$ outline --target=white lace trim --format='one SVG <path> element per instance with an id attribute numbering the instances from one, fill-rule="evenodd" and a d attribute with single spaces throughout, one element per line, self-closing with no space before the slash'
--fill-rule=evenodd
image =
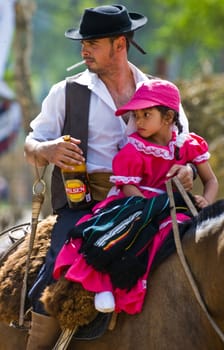
<path id="1" fill-rule="evenodd" d="M 116 183 L 117 182 L 115 181 L 120 182 L 125 185 L 126 184 L 133 183 L 137 185 L 139 184 L 142 178 L 140 177 L 134 177 L 116 176 L 111 176 L 110 178 L 110 182 Z M 162 194 L 166 192 L 165 191 L 160 189 L 148 186 L 139 186 L 140 189 L 143 190 L 156 193 L 158 194 Z M 113 189 L 113 194 L 119 194 L 115 192 L 114 191 Z M 111 191 L 110 192 L 111 194 Z"/>
<path id="2" fill-rule="evenodd" d="M 123 184 L 127 184 L 131 182 L 132 183 L 137 184 L 135 185 L 139 184 L 142 179 L 141 177 L 133 177 L 117 176 L 110 176 L 110 182 L 114 183 L 118 182 L 122 182 Z"/>
<path id="3" fill-rule="evenodd" d="M 129 141 L 137 150 L 146 154 L 151 154 L 156 157 L 160 157 L 164 159 L 168 159 L 169 160 L 174 159 L 175 143 L 174 139 L 170 141 L 168 145 L 168 149 L 163 149 L 157 146 L 147 146 L 142 142 L 132 137 L 129 137 L 128 139 Z"/>
<path id="4" fill-rule="evenodd" d="M 203 154 L 198 156 L 195 158 L 194 158 L 193 162 L 198 163 L 200 163 L 209 159 L 210 158 L 210 154 L 211 153 L 207 152 Z"/>

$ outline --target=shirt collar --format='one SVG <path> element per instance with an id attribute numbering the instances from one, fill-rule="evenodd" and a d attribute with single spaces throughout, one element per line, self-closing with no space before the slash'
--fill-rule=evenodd
<path id="1" fill-rule="evenodd" d="M 103 99 L 112 109 L 116 110 L 116 107 L 106 87 L 96 73 L 92 73 L 87 69 L 77 77 L 76 82 L 82 85 L 86 86 L 97 95 Z M 130 62 L 128 62 L 131 69 L 133 73 L 134 79 L 136 84 L 142 81 L 147 81 L 148 77 L 142 72 L 133 64 Z"/>
<path id="2" fill-rule="evenodd" d="M 97 84 L 100 79 L 98 78 L 97 74 L 90 72 L 87 68 L 83 73 L 78 76 L 77 80 L 76 80 L 79 84 L 88 86 L 88 88 L 93 89 L 93 87 Z M 148 78 L 145 73 L 141 72 L 135 65 L 130 62 L 128 62 L 131 69 L 133 73 L 134 79 L 136 84 L 142 81 L 147 81 L 148 79 Z"/>

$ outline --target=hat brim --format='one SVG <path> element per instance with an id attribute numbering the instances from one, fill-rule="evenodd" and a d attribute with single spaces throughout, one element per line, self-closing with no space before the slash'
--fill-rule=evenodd
<path id="1" fill-rule="evenodd" d="M 141 28 L 142 27 L 147 23 L 147 17 L 141 15 L 136 13 L 129 13 L 129 15 L 131 19 L 131 25 L 126 28 L 122 28 L 121 30 L 107 33 L 97 34 L 85 35 L 81 34 L 78 30 L 74 28 L 68 29 L 65 33 L 65 37 L 74 40 L 80 40 L 87 39 L 85 40 L 91 39 L 102 38 L 114 36 L 119 34 L 123 34 L 134 31 Z"/>
<path id="2" fill-rule="evenodd" d="M 139 99 L 137 100 L 133 100 L 128 103 L 116 111 L 115 114 L 117 116 L 123 115 L 125 113 L 129 111 L 150 108 L 154 107 L 159 105 L 159 103 L 155 101 L 143 100 L 145 99 L 139 100 Z"/>

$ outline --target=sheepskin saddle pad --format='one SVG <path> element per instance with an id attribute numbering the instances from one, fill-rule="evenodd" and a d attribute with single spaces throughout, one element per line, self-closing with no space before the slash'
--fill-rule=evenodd
<path id="1" fill-rule="evenodd" d="M 86 291 L 80 285 L 61 278 L 58 282 L 46 289 L 42 296 L 42 300 L 50 314 L 58 319 L 62 328 L 76 328 L 77 330 L 75 337 L 78 339 L 94 339 L 101 336 L 107 328 L 112 314 L 102 314 L 97 312 L 94 307 L 94 293 Z M 30 224 L 22 224 L 14 227 L 0 233 L 0 322 L 8 324 L 18 324 L 20 305 L 21 293 L 26 263 L 27 253 L 29 248 Z M 56 216 L 50 216 L 38 223 L 36 235 L 30 260 L 29 273 L 27 284 L 28 291 L 33 284 L 39 270 L 43 264 L 50 242 L 50 237 L 53 225 L 55 224 Z M 30 318 L 30 314 L 28 311 L 25 316 L 25 321 L 29 326 Z M 28 297 L 25 302 L 25 311 L 29 310 L 30 306 Z"/>
<path id="2" fill-rule="evenodd" d="M 1 284 L 0 293 L 0 321 L 8 324 L 19 319 L 20 302 L 24 276 L 26 268 L 27 256 L 29 249 L 31 228 L 29 224 L 25 224 L 13 228 L 0 234 L 0 286 Z M 50 244 L 50 237 L 51 231 L 56 219 L 56 216 L 49 216 L 49 217 L 41 221 L 38 225 L 32 252 L 30 257 L 29 272 L 27 283 L 27 291 L 31 288 L 40 269 L 44 262 L 45 256 Z M 28 297 L 25 303 L 25 311 L 30 308 Z"/>

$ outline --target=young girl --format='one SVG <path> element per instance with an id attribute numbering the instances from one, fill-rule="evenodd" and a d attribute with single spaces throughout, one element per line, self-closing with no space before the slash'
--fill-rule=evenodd
<path id="1" fill-rule="evenodd" d="M 170 82 L 162 80 L 152 80 L 147 83 L 142 84 L 136 92 L 132 99 L 124 106 L 117 110 L 116 115 L 122 115 L 129 111 L 133 111 L 133 117 L 135 121 L 137 132 L 133 134 L 129 137 L 129 143 L 114 157 L 113 168 L 114 175 L 111 179 L 117 186 L 122 187 L 122 191 L 125 196 L 135 195 L 144 196 L 148 198 L 165 189 L 165 182 L 167 179 L 167 174 L 172 165 L 177 164 L 186 164 L 190 162 L 196 165 L 199 177 L 200 177 L 204 186 L 203 196 L 195 196 L 197 204 L 201 208 L 213 202 L 216 197 L 218 187 L 217 180 L 207 160 L 209 158 L 207 142 L 199 136 L 193 133 L 187 134 L 182 134 L 182 127 L 179 121 L 179 117 L 178 113 L 180 100 L 179 92 L 176 86 Z"/>
<path id="2" fill-rule="evenodd" d="M 179 122 L 179 114 L 180 96 L 177 87 L 168 81 L 155 79 L 140 85 L 136 92 L 130 101 L 116 112 L 117 116 L 133 110 L 133 116 L 136 126 L 136 132 L 129 136 L 129 140 L 125 147 L 115 156 L 113 163 L 113 175 L 110 180 L 116 185 L 116 192 L 95 206 L 92 217 L 87 220 L 83 219 L 75 227 L 67 244 L 62 248 L 55 265 L 54 277 L 59 278 L 63 273 L 67 279 L 80 283 L 88 290 L 96 292 L 95 297 L 95 308 L 102 312 L 125 311 L 131 314 L 141 311 L 146 290 L 147 279 L 153 259 L 172 228 L 172 224 L 169 212 L 169 204 L 165 184 L 169 170 L 174 164 L 185 165 L 191 161 L 197 168 L 198 174 L 204 186 L 203 195 L 195 195 L 195 202 L 200 209 L 215 201 L 218 188 L 217 180 L 208 162 L 209 155 L 207 142 L 195 133 L 181 134 L 182 128 Z M 176 193 L 176 206 L 181 209 L 177 214 L 177 222 L 182 222 L 189 218 L 186 207 Z"/>

